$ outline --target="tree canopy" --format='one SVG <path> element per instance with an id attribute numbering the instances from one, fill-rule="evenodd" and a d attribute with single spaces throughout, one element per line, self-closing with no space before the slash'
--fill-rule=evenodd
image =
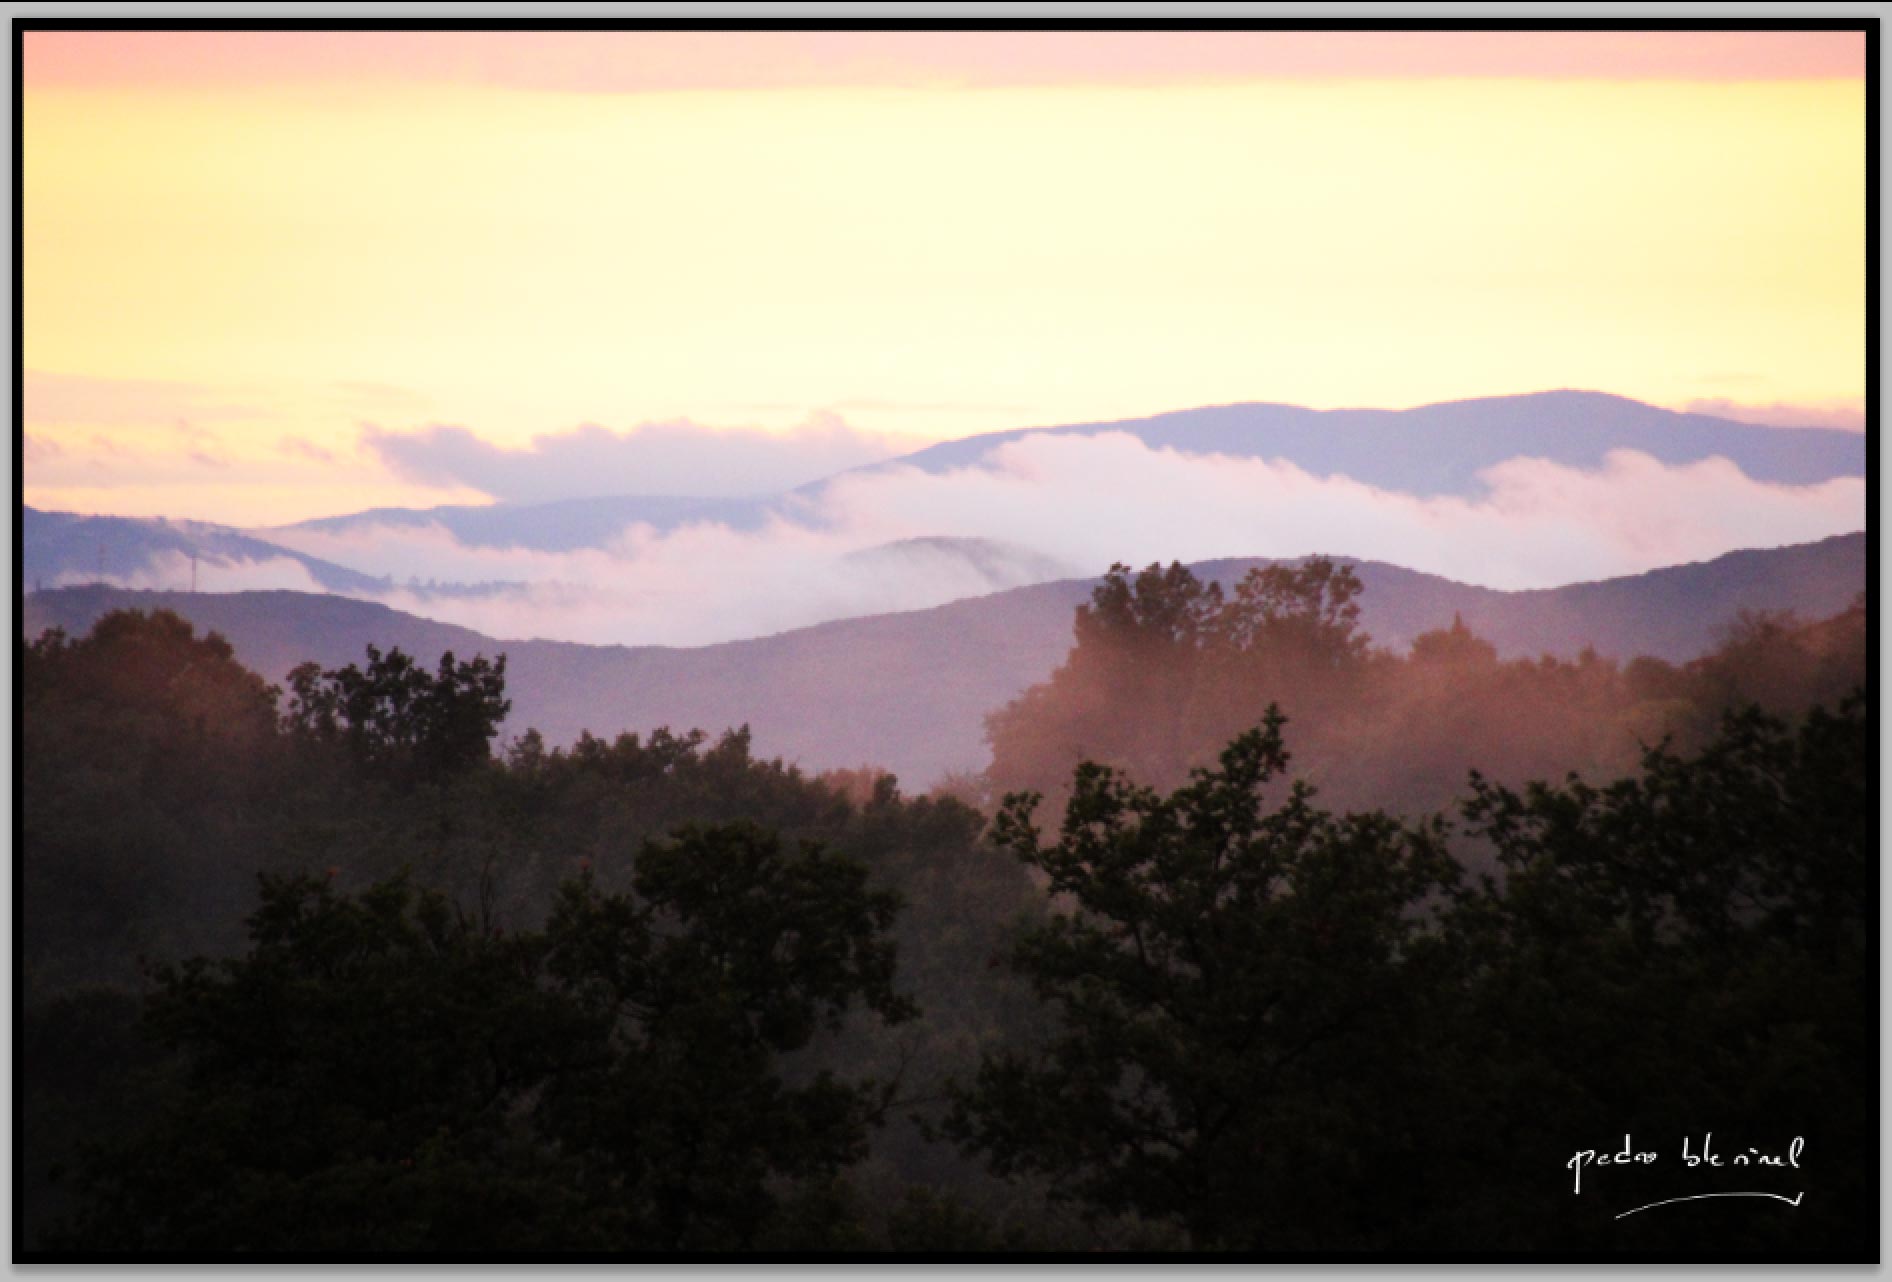
<path id="1" fill-rule="evenodd" d="M 1615 1212 L 1674 1193 L 1678 1138 L 1734 1132 L 1755 1152 L 1820 1151 L 1819 1205 L 1789 1219 L 1711 1213 L 1717 1243 L 1741 1250 L 1871 1250 L 1875 1189 L 1873 1140 L 1858 1122 L 1873 1110 L 1874 846 L 1868 716 L 1862 691 L 1793 725 L 1751 707 L 1733 712 L 1697 754 L 1652 746 L 1637 773 L 1605 784 L 1534 782 L 1520 792 L 1474 776 L 1459 835 L 1494 852 L 1492 870 L 1470 876 L 1450 852 L 1443 819 L 1413 827 L 1380 813 L 1337 815 L 1315 808 L 1303 782 L 1269 806 L 1262 790 L 1288 767 L 1278 712 L 1227 746 L 1218 765 L 1166 797 L 1091 763 L 1078 767 L 1058 840 L 1046 846 L 1031 822 L 1035 795 L 1009 797 L 994 828 L 1000 840 L 1044 877 L 1058 910 L 1021 936 L 1009 962 L 1033 985 L 1056 1032 L 1036 1050 L 994 1049 L 958 1093 L 949 1133 L 1003 1171 L 1039 1171 L 1092 1216 L 1134 1215 L 1177 1225 L 1195 1248 L 1253 1250 L 1451 1250 L 1475 1239 L 1491 1250 L 1678 1250 L 1702 1243 L 1701 1217 L 1617 1221 Z M 1545 1174 L 1596 1135 L 1613 1144 L 1626 1133 L 1662 1141 L 1670 1169 L 1633 1169 L 1608 1181 L 1615 1202 L 1546 1195 Z M 1756 1177 L 1737 1166 L 1697 1178 L 1694 1190 L 1749 1188 Z"/>
<path id="2" fill-rule="evenodd" d="M 51 634 L 23 648 L 24 1006 L 16 1015 L 22 1242 L 102 1259 L 120 1252 L 691 1252 L 877 1249 L 1660 1252 L 1697 1248 L 1867 1259 L 1876 1249 L 1876 868 L 1865 606 L 1813 625 L 1773 614 L 1736 619 L 1722 648 L 1695 661 L 1507 660 L 1459 619 L 1390 653 L 1359 631 L 1359 582 L 1346 566 L 1268 565 L 1226 590 L 1177 568 L 1115 569 L 1083 612 L 1066 667 L 996 716 L 993 772 L 914 796 L 872 764 L 819 777 L 756 755 L 748 727 L 496 741 L 507 710 L 504 657 L 432 663 L 370 648 L 363 666 L 297 668 L 287 700 L 175 615 L 114 614 L 83 639 Z M 1676 1194 L 1672 1170 L 1594 1169 L 1574 1197 L 1565 1163 L 1628 1132 L 1657 1145 L 1712 1131 L 1725 1151 L 1805 1149 L 1806 1199 L 1779 1212 L 1729 1202 L 1618 1221 L 1621 1209 Z M 1737 1188 L 1734 1167 L 1690 1187 Z"/>
<path id="3" fill-rule="evenodd" d="M 859 1156 L 885 1101 L 881 1085 L 820 1072 L 804 1083 L 786 1081 L 781 1060 L 858 1004 L 893 1023 L 915 1012 L 892 988 L 894 895 L 868 890 L 864 867 L 809 844 L 791 853 L 761 829 L 736 825 L 690 829 L 643 852 L 631 893 L 605 894 L 586 876 L 568 883 L 542 930 L 509 932 L 399 878 L 343 895 L 322 878 L 265 879 L 246 955 L 160 967 L 144 1018 L 158 1042 L 179 1055 L 179 1079 L 144 1124 L 100 1150 L 84 1170 L 91 1199 L 70 1240 L 136 1250 L 505 1250 L 611 1244 L 661 1250 L 752 1245 L 777 1211 L 781 1181 L 828 1177 Z"/>
<path id="4" fill-rule="evenodd" d="M 1036 796 L 1009 797 L 994 826 L 997 840 L 1044 876 L 1054 901 L 1071 905 L 1021 936 L 1012 960 L 1056 1012 L 1058 1034 L 1036 1055 L 1001 1051 L 987 1058 L 952 1118 L 952 1132 L 1003 1170 L 1042 1170 L 1096 1211 L 1179 1221 L 1200 1249 L 1349 1244 L 1349 1218 L 1384 1185 L 1384 1173 L 1335 1167 L 1339 1153 L 1399 1159 L 1402 1103 L 1416 1087 L 1412 1058 L 1385 1049 L 1423 1041 L 1431 990 L 1452 958 L 1429 920 L 1451 899 L 1460 874 L 1433 826 L 1410 827 L 1379 814 L 1336 816 L 1316 808 L 1304 782 L 1286 786 L 1274 807 L 1262 797 L 1289 764 L 1278 711 L 1234 740 L 1216 765 L 1165 798 L 1097 765 L 1080 765 L 1056 843 L 1044 845 L 1032 819 Z"/>
<path id="5" fill-rule="evenodd" d="M 397 648 L 385 654 L 369 644 L 366 670 L 354 664 L 325 672 L 312 662 L 299 665 L 288 674 L 291 696 L 284 721 L 292 733 L 320 741 L 341 743 L 358 768 L 391 780 L 410 782 L 441 780 L 489 759 L 490 744 L 511 706 L 504 694 L 506 657 L 458 662 L 451 651 L 443 653 L 433 675 Z"/>

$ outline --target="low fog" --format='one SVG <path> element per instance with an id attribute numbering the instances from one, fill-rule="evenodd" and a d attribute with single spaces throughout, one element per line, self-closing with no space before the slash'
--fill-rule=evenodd
<path id="1" fill-rule="evenodd" d="M 1101 573 L 1111 563 L 1314 554 L 1377 560 L 1497 589 L 1546 588 L 1707 559 L 1735 549 L 1807 542 L 1864 527 L 1865 485 L 1858 477 L 1794 487 L 1754 481 L 1724 459 L 1670 467 L 1637 452 L 1617 451 L 1593 472 L 1523 457 L 1486 470 L 1482 498 L 1422 498 L 1375 488 L 1341 477 L 1319 478 L 1287 463 L 1154 450 L 1128 434 L 1108 433 L 1088 437 L 1039 435 L 1008 443 L 974 466 L 933 475 L 904 465 L 839 477 L 758 530 L 697 523 L 665 532 L 634 524 L 603 546 L 561 553 L 464 545 L 439 526 L 270 531 L 266 538 L 300 552 L 393 581 L 373 598 L 395 608 L 502 637 L 692 646 L 767 634 L 849 616 L 919 608 L 1031 582 Z M 282 561 L 199 566 L 202 590 L 315 589 L 302 566 Z M 188 565 L 156 564 L 126 586 L 177 588 L 188 582 Z M 481 591 L 440 590 L 448 585 L 485 585 Z"/>

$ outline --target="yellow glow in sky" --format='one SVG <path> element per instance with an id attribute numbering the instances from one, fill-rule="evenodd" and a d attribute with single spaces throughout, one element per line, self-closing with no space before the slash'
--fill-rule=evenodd
<path id="1" fill-rule="evenodd" d="M 119 508 L 246 520 L 467 497 L 361 474 L 362 502 L 341 501 L 316 455 L 365 470 L 354 445 L 364 421 L 399 430 L 447 421 L 508 444 L 589 421 L 619 428 L 668 417 L 786 428 L 828 408 L 860 427 L 932 438 L 1245 400 L 1384 407 L 1560 387 L 1600 389 L 1650 401 L 1832 402 L 1865 394 L 1864 85 L 1852 79 L 1723 82 L 1387 78 L 1118 87 L 545 93 L 472 85 L 182 89 L 28 89 L 25 106 L 25 368 L 75 379 L 154 380 L 185 386 L 209 414 L 27 414 L 47 458 L 110 447 L 149 460 L 187 460 L 194 432 L 224 461 L 262 466 L 250 493 L 217 498 L 216 475 L 176 462 L 187 514 L 146 476 Z M 56 503 L 74 487 L 40 484 L 29 452 L 26 499 Z"/>

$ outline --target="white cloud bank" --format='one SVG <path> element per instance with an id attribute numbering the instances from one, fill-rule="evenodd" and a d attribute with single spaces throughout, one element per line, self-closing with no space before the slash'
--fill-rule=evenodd
<path id="1" fill-rule="evenodd" d="M 974 466 L 934 475 L 903 466 L 839 478 L 822 492 L 807 525 L 782 519 L 751 533 L 705 523 L 663 532 L 632 525 L 606 546 L 562 553 L 466 546 L 438 527 L 275 532 L 294 549 L 378 575 L 457 582 L 510 581 L 515 588 L 481 595 L 439 595 L 400 586 L 375 598 L 397 608 L 498 636 L 686 646 L 749 637 L 861 614 L 919 608 L 1043 578 L 1099 573 L 1110 564 L 1242 556 L 1290 557 L 1314 553 L 1383 561 L 1497 589 L 1540 588 L 1646 571 L 1744 548 L 1800 543 L 1864 528 L 1865 483 L 1856 477 L 1794 487 L 1755 481 L 1723 459 L 1671 467 L 1638 452 L 1615 452 L 1595 471 L 1520 457 L 1486 471 L 1490 491 L 1481 498 L 1424 498 L 1381 490 L 1344 478 L 1317 478 L 1289 464 L 1154 450 L 1128 434 L 1041 436 L 1011 442 Z M 967 549 L 925 542 L 863 557 L 862 552 L 904 539 L 985 540 Z M 255 571 L 264 580 L 286 574 L 279 566 Z"/>
<path id="2" fill-rule="evenodd" d="M 329 591 L 301 563 L 287 556 L 264 559 L 218 558 L 199 556 L 194 570 L 200 592 L 229 592 L 283 590 L 314 593 Z M 105 575 L 103 580 L 116 586 L 141 591 L 189 591 L 193 582 L 193 565 L 187 553 L 169 550 L 151 554 L 145 565 L 135 572 Z M 101 582 L 100 574 L 81 570 L 64 571 L 43 584 L 48 588 L 85 585 Z"/>

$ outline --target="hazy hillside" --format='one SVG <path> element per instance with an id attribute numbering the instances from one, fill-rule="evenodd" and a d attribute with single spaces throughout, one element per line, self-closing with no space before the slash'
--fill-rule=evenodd
<path id="1" fill-rule="evenodd" d="M 451 505 L 426 509 L 382 508 L 298 523 L 283 529 L 336 533 L 378 526 L 400 528 L 440 525 L 468 546 L 520 546 L 555 552 L 597 546 L 619 535 L 628 525 L 644 523 L 664 530 L 693 522 L 712 522 L 747 531 L 762 526 L 778 501 L 772 498 L 709 498 L 629 495 L 616 497 L 580 498 L 535 503 L 480 506 Z"/>
<path id="2" fill-rule="evenodd" d="M 1108 431 L 1129 433 L 1149 445 L 1189 453 L 1285 459 L 1316 475 L 1343 474 L 1386 489 L 1423 495 L 1476 493 L 1478 470 L 1520 455 L 1595 468 L 1610 449 L 1632 448 L 1674 465 L 1724 455 L 1756 479 L 1797 484 L 1865 474 L 1864 434 L 1827 429 L 1782 429 L 1676 412 L 1603 393 L 1559 391 L 1453 402 L 1402 410 L 1315 410 L 1287 405 L 1253 403 L 1192 409 L 1121 421 L 1026 428 L 978 435 L 939 444 L 857 472 L 908 464 L 933 473 L 970 465 L 995 448 L 1031 433 L 1087 435 Z M 376 509 L 282 528 L 334 534 L 371 527 L 440 524 L 466 544 L 560 551 L 601 544 L 635 521 L 663 530 L 696 521 L 713 521 L 741 529 L 756 529 L 775 514 L 792 518 L 828 484 L 824 479 L 785 495 L 737 499 L 649 496 L 576 499 L 544 503 L 422 509 Z"/>
<path id="3" fill-rule="evenodd" d="M 223 526 L 194 521 L 93 516 L 43 511 L 23 505 L 20 552 L 25 583 L 30 590 L 36 581 L 50 584 L 62 575 L 91 579 L 101 574 L 121 580 L 138 576 L 168 578 L 180 588 L 189 587 L 189 557 L 195 552 L 202 572 L 237 563 L 265 562 L 284 557 L 300 564 L 317 584 L 334 591 L 366 591 L 382 586 L 379 580 L 335 563 L 288 549 Z"/>
<path id="4" fill-rule="evenodd" d="M 909 538 L 865 548 L 845 555 L 844 563 L 856 569 L 889 575 L 941 575 L 968 571 L 986 584 L 986 591 L 997 591 L 1069 577 L 1078 569 L 1024 547 L 999 540 L 944 537 Z"/>
<path id="5" fill-rule="evenodd" d="M 1716 643 L 1718 630 L 1740 610 L 1791 610 L 1810 620 L 1842 610 L 1866 587 L 1866 535 L 1851 534 L 1793 547 L 1739 550 L 1710 560 L 1635 575 L 1541 590 L 1497 591 L 1374 562 L 1355 562 L 1364 587 L 1363 624 L 1378 644 L 1404 649 L 1419 634 L 1450 622 L 1453 612 L 1508 659 L 1548 653 L 1571 657 L 1587 643 L 1608 656 L 1650 655 L 1674 662 L 1694 657 Z M 1202 562 L 1197 572 L 1229 585 L 1260 560 Z"/>
<path id="6" fill-rule="evenodd" d="M 368 642 L 434 658 L 443 650 L 509 654 L 510 734 L 535 725 L 553 742 L 567 742 L 585 728 L 606 736 L 634 728 L 752 725 L 758 750 L 817 768 L 875 763 L 892 768 L 912 785 L 926 785 L 946 771 L 984 766 L 983 716 L 1050 673 L 1069 651 L 1073 607 L 1089 598 L 1092 580 L 1064 580 L 961 601 L 929 610 L 839 621 L 765 638 L 691 649 L 502 641 L 347 598 L 285 592 L 199 594 L 72 588 L 29 595 L 22 616 L 27 636 L 54 625 L 79 633 L 109 608 L 169 608 L 229 638 L 243 661 L 275 681 L 306 658 L 331 666 L 358 660 Z M 1838 612 L 1866 587 L 1866 536 L 1854 534 L 1796 547 L 1750 551 L 1643 575 L 1536 592 L 1496 592 L 1377 563 L 1359 563 L 1365 629 L 1384 644 L 1403 645 L 1420 632 L 1449 624 L 1455 612 L 1507 656 L 1572 655 L 1587 644 L 1608 655 L 1687 659 L 1713 646 L 1719 629 L 1741 609 L 1789 609 L 1811 618 Z M 1203 575 L 1229 582 L 1260 561 L 1221 561 L 1196 567 Z"/>

